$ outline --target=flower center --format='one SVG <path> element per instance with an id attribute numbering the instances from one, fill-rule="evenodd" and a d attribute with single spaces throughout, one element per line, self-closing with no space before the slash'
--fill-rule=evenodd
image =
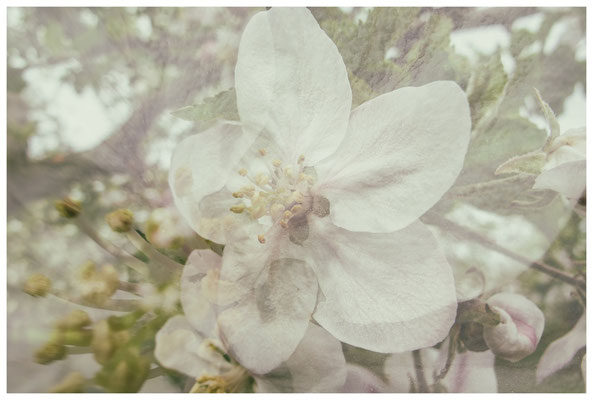
<path id="1" fill-rule="evenodd" d="M 237 213 L 246 213 L 256 220 L 265 217 L 270 217 L 273 225 L 279 224 L 283 229 L 288 229 L 291 221 L 303 218 L 311 209 L 313 205 L 313 199 L 310 190 L 315 182 L 315 177 L 312 168 L 304 167 L 305 156 L 300 155 L 294 165 L 285 165 L 279 160 L 267 160 L 267 149 L 260 149 L 259 154 L 266 162 L 268 173 L 259 173 L 255 175 L 250 174 L 245 168 L 237 172 L 249 182 L 238 191 L 233 193 L 233 197 L 240 199 L 241 202 L 231 207 L 230 211 Z M 260 243 L 265 243 L 265 234 L 257 236 Z"/>

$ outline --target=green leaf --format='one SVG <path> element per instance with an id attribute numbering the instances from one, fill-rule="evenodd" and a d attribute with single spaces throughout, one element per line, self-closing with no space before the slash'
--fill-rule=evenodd
<path id="1" fill-rule="evenodd" d="M 546 153 L 539 151 L 525 154 L 514 157 L 506 161 L 497 168 L 494 175 L 513 173 L 518 173 L 539 174 L 541 171 L 546 161 Z"/>
<path id="2" fill-rule="evenodd" d="M 550 135 L 548 141 L 550 141 L 556 137 L 560 134 L 560 129 L 559 124 L 556 118 L 554 113 L 549 105 L 543 100 L 539 91 L 534 87 L 535 96 L 542 111 L 545 117 L 547 122 L 550 129 Z"/>
<path id="3" fill-rule="evenodd" d="M 235 89 L 234 88 L 221 92 L 215 96 L 206 98 L 203 102 L 197 105 L 187 106 L 172 112 L 172 115 L 184 120 L 195 122 L 202 122 L 220 119 L 234 121 L 239 121 L 239 117 L 236 102 L 236 98 Z"/>

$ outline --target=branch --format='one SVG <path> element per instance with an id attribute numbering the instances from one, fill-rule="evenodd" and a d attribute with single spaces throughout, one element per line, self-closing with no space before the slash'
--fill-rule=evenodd
<path id="1" fill-rule="evenodd" d="M 541 261 L 532 261 L 526 257 L 500 246 L 489 238 L 477 232 L 457 224 L 435 213 L 431 212 L 425 215 L 422 220 L 430 224 L 436 225 L 451 233 L 457 237 L 475 242 L 485 247 L 505 255 L 510 258 L 561 281 L 577 287 L 584 290 L 586 289 L 586 283 L 583 279 L 576 278 L 565 272 L 557 269 Z"/>

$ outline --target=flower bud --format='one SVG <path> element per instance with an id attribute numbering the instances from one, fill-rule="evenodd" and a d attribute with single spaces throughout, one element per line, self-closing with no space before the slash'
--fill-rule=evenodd
<path id="1" fill-rule="evenodd" d="M 61 360 L 65 358 L 66 354 L 66 349 L 64 345 L 53 341 L 49 341 L 42 347 L 38 349 L 35 353 L 35 359 L 37 363 L 42 364 L 48 364 L 54 361 Z"/>
<path id="2" fill-rule="evenodd" d="M 51 289 L 51 283 L 50 279 L 46 276 L 42 274 L 32 274 L 26 281 L 23 287 L 23 291 L 28 294 L 35 297 L 44 297 Z"/>
<path id="3" fill-rule="evenodd" d="M 116 291 L 119 285 L 119 276 L 115 267 L 109 264 L 104 265 L 98 270 L 95 264 L 90 261 L 83 264 L 78 271 L 79 287 L 82 298 L 91 303 L 100 305 L 106 302 Z"/>
<path id="4" fill-rule="evenodd" d="M 86 379 L 82 373 L 76 371 L 72 372 L 65 377 L 60 382 L 49 389 L 49 392 L 54 393 L 80 393 L 84 392 L 84 388 Z"/>
<path id="5" fill-rule="evenodd" d="M 127 330 L 113 331 L 110 327 L 108 320 L 103 320 L 94 325 L 92 340 L 90 344 L 96 361 L 101 364 L 106 364 L 118 348 L 127 343 L 130 337 L 130 334 Z"/>
<path id="6" fill-rule="evenodd" d="M 108 224 L 113 231 L 121 233 L 128 232 L 132 227 L 134 221 L 133 214 L 130 210 L 126 209 L 119 209 L 108 214 L 105 219 Z"/>
<path id="7" fill-rule="evenodd" d="M 501 316 L 501 322 L 496 326 L 484 326 L 484 340 L 493 353 L 512 362 L 517 362 L 534 352 L 543 332 L 544 324 L 544 316 L 541 310 L 532 302 L 521 295 L 508 293 L 499 293 L 489 298 L 486 303 Z"/>
<path id="8" fill-rule="evenodd" d="M 58 212 L 62 217 L 67 218 L 75 218 L 80 214 L 81 210 L 81 206 L 80 202 L 73 200 L 69 198 L 65 198 L 55 202 L 55 207 Z"/>
<path id="9" fill-rule="evenodd" d="M 71 312 L 71 313 L 66 316 L 58 320 L 56 324 L 56 328 L 63 330 L 74 329 L 79 329 L 90 325 L 91 320 L 87 312 L 78 309 Z"/>
<path id="10" fill-rule="evenodd" d="M 128 348 L 123 352 L 119 352 L 118 356 L 105 365 L 103 369 L 96 374 L 95 378 L 96 382 L 111 392 L 124 393 L 136 392 L 141 388 L 147 377 L 150 367 L 150 360 L 145 356 L 141 355 L 138 348 Z"/>

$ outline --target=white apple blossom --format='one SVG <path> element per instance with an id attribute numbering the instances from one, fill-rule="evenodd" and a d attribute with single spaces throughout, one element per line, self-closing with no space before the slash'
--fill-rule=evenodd
<path id="1" fill-rule="evenodd" d="M 543 332 L 545 319 L 541 310 L 532 302 L 522 295 L 510 293 L 499 293 L 487 299 L 487 304 L 495 310 L 501 316 L 501 322 L 494 326 L 484 326 L 484 340 L 493 353 L 512 362 L 518 361 L 533 353 L 536 349 Z"/>
<path id="2" fill-rule="evenodd" d="M 215 289 L 222 283 L 218 280 L 222 258 L 209 250 L 197 250 L 192 253 L 184 271 L 184 288 L 188 286 L 195 288 L 191 292 L 196 296 L 188 296 L 188 290 L 182 298 L 182 305 L 188 317 L 179 315 L 168 320 L 158 333 L 156 337 L 155 357 L 164 367 L 176 370 L 198 380 L 196 390 L 211 391 L 244 391 L 250 389 L 250 379 L 254 378 L 258 392 L 317 392 L 338 391 L 343 385 L 346 378 L 346 365 L 340 342 L 317 325 L 310 323 L 304 336 L 287 360 L 265 375 L 249 369 L 235 361 L 216 325 L 215 315 L 217 305 L 209 300 L 213 298 L 220 299 Z M 266 344 L 261 342 L 262 357 L 266 356 Z M 234 288 L 228 287 L 231 292 Z"/>
<path id="3" fill-rule="evenodd" d="M 467 97 L 455 82 L 439 81 L 420 87 L 406 87 L 378 96 L 351 111 L 351 92 L 346 68 L 337 49 L 307 9 L 276 8 L 256 14 L 246 27 L 241 40 L 235 74 L 236 96 L 241 124 L 225 123 L 183 140 L 174 153 L 169 178 L 176 204 L 195 231 L 207 239 L 226 244 L 219 283 L 237 295 L 230 303 L 229 290 L 219 290 L 217 319 L 224 341 L 235 359 L 252 370 L 263 374 L 288 359 L 308 329 L 311 317 L 339 340 L 377 352 L 405 351 L 433 345 L 445 337 L 456 316 L 456 300 L 452 272 L 433 236 L 417 219 L 437 202 L 458 177 L 467 149 L 471 124 Z M 199 296 L 189 291 L 184 296 Z"/>

